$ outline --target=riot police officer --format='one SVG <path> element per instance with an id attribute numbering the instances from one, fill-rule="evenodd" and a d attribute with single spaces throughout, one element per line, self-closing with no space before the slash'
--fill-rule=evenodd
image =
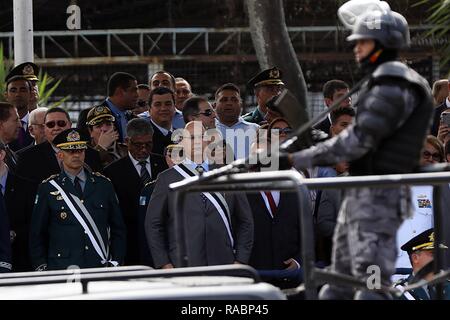
<path id="1" fill-rule="evenodd" d="M 398 51 L 410 45 L 409 27 L 406 19 L 398 13 L 386 8 L 363 13 L 355 22 L 351 35 L 346 39 L 355 43 L 354 51 L 356 59 L 362 69 L 368 76 L 368 80 L 362 85 L 356 105 L 357 111 L 355 122 L 339 135 L 327 141 L 305 150 L 287 155 L 290 164 L 299 169 L 320 165 L 329 165 L 343 161 L 350 161 L 350 175 L 368 175 L 404 173 L 412 172 L 419 162 L 421 148 L 430 124 L 433 107 L 429 86 L 425 79 L 404 64 L 398 61 Z M 354 276 L 363 281 L 367 281 L 370 275 L 368 267 L 374 265 L 380 268 L 382 285 L 390 285 L 390 278 L 395 270 L 396 248 L 396 232 L 408 211 L 408 189 L 399 187 L 381 188 L 362 188 L 346 189 L 345 198 L 341 207 L 335 231 L 331 271 Z M 355 291 L 349 288 L 328 284 L 323 287 L 319 295 L 321 299 L 385 299 L 391 297 L 368 289 Z"/>

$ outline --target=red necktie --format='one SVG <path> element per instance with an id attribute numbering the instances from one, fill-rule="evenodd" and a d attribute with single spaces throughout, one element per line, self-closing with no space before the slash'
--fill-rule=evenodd
<path id="1" fill-rule="evenodd" d="M 272 212 L 272 215 L 275 215 L 277 208 L 275 201 L 271 193 L 272 192 L 266 191 L 264 192 L 268 199 L 269 204 Z"/>

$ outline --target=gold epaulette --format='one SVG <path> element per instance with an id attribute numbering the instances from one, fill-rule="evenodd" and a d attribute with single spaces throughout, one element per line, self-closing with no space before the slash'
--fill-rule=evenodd
<path id="1" fill-rule="evenodd" d="M 59 176 L 59 172 L 58 174 L 54 174 L 43 180 L 42 183 L 45 183 Z"/>

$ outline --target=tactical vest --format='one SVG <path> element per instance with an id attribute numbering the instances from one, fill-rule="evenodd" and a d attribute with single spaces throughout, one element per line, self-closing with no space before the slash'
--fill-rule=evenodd
<path id="1" fill-rule="evenodd" d="M 408 173 L 415 171 L 419 165 L 420 157 L 426 135 L 428 134 L 432 119 L 433 107 L 429 86 L 426 80 L 416 72 L 400 62 L 388 62 L 380 65 L 374 72 L 371 78 L 362 89 L 357 105 L 357 112 L 361 113 L 367 108 L 364 104 L 367 98 L 371 93 L 371 88 L 378 83 L 383 83 L 383 79 L 389 78 L 392 79 L 397 78 L 404 88 L 410 91 L 415 90 L 418 94 L 418 98 L 417 105 L 401 127 L 394 131 L 393 134 L 381 141 L 376 148 L 361 158 L 350 163 L 350 175 L 357 175 Z M 405 103 L 400 99 L 392 101 L 391 107 L 395 107 L 395 103 Z"/>

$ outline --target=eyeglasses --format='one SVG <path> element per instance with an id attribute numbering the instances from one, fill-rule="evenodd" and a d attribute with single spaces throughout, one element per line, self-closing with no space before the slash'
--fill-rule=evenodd
<path id="1" fill-rule="evenodd" d="M 281 133 L 288 134 L 292 133 L 292 128 L 288 127 L 284 128 L 272 128 L 272 130 L 277 131 L 281 134 Z"/>
<path id="2" fill-rule="evenodd" d="M 208 117 L 214 114 L 214 110 L 210 109 L 208 109 L 203 112 L 198 113 L 200 114 Z"/>
<path id="3" fill-rule="evenodd" d="M 438 153 L 431 153 L 428 151 L 423 151 L 422 156 L 423 154 L 423 157 L 427 159 L 431 157 L 432 157 L 433 160 L 437 161 L 441 161 L 441 155 Z"/>
<path id="4" fill-rule="evenodd" d="M 137 101 L 137 105 L 140 107 L 143 107 L 148 106 L 148 102 L 146 101 L 140 100 L 142 101 Z"/>
<path id="5" fill-rule="evenodd" d="M 67 122 L 63 120 L 60 120 L 56 121 L 50 121 L 46 123 L 45 124 L 47 128 L 51 129 L 54 128 L 57 124 L 57 126 L 62 128 L 66 126 L 67 124 Z"/>
<path id="6" fill-rule="evenodd" d="M 147 149 L 151 149 L 153 145 L 153 142 L 146 142 L 142 143 L 134 142 L 131 140 L 130 139 L 130 144 L 135 147 L 139 149 L 143 148 Z"/>

